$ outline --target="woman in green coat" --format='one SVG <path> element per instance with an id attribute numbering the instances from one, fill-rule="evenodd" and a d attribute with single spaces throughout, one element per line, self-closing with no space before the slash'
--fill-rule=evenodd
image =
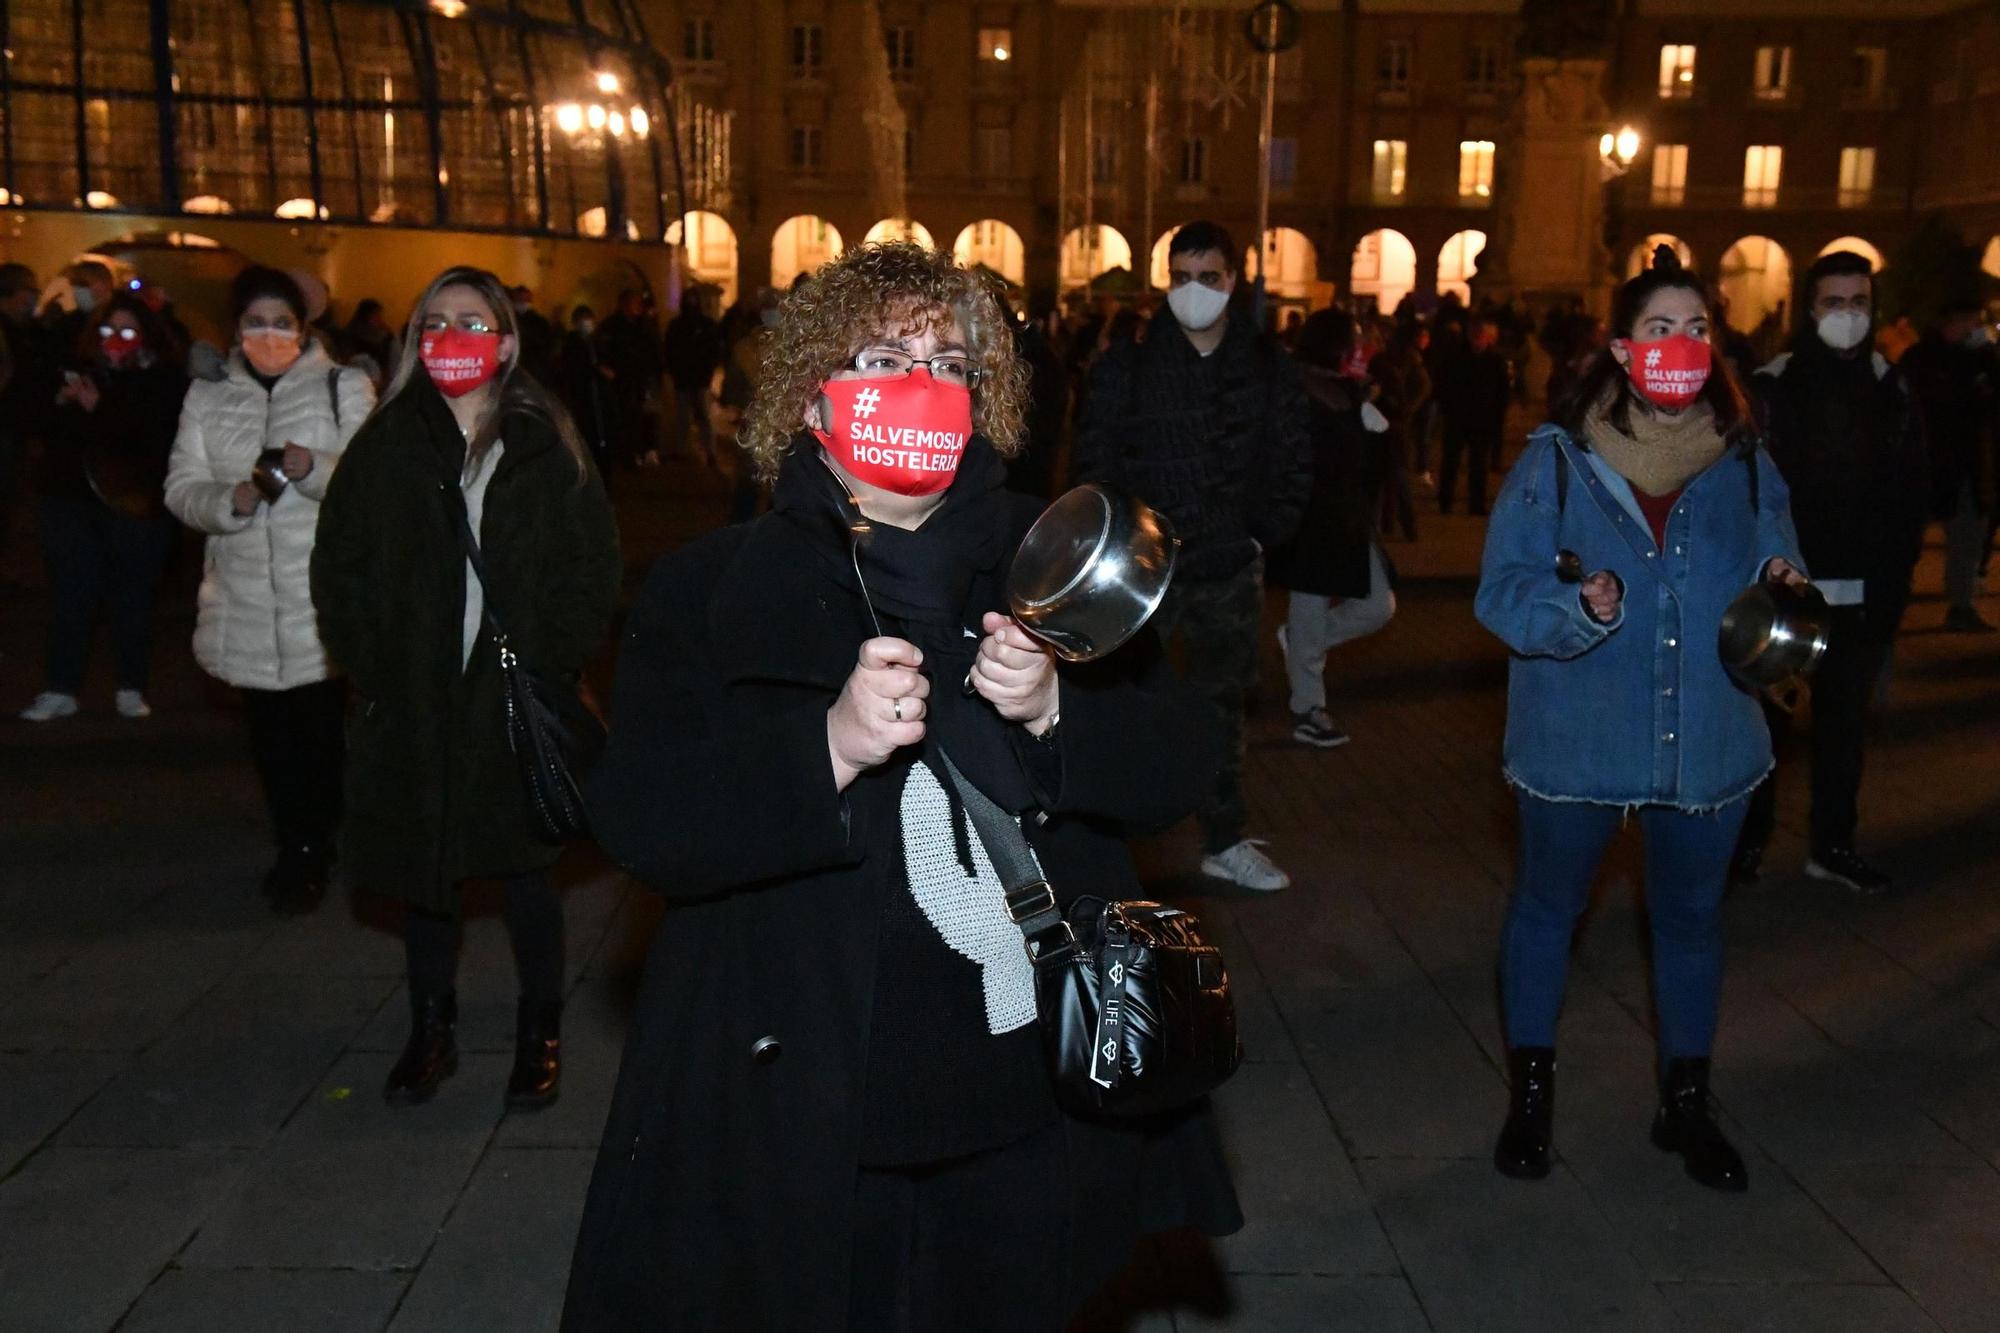
<path id="1" fill-rule="evenodd" d="M 520 977 L 516 1059 L 506 1094 L 510 1106 L 546 1106 L 558 1092 L 564 919 L 546 873 L 560 849 L 535 837 L 519 767 L 506 738 L 498 655 L 482 614 L 488 598 L 522 660 L 547 679 L 573 685 L 606 631 L 618 594 L 621 565 L 613 516 L 583 442 L 561 406 L 518 364 L 518 332 L 505 290 L 491 273 L 457 266 L 436 277 L 415 305 L 399 367 L 379 406 L 353 439 L 323 501 L 312 565 L 312 588 L 323 640 L 358 695 L 352 716 L 340 856 L 350 885 L 402 900 L 413 1028 L 384 1090 L 392 1104 L 424 1102 L 456 1067 L 454 982 L 460 932 L 458 884 L 471 877 L 501 879 L 506 889 L 506 919 Z M 461 503 L 480 541 L 487 583 L 472 576 L 455 512 Z"/>

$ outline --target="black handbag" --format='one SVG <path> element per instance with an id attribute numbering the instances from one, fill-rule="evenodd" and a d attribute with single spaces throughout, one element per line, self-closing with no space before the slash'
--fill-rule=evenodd
<path id="1" fill-rule="evenodd" d="M 454 516 L 466 557 L 483 590 L 483 619 L 494 640 L 501 668 L 504 712 L 508 743 L 518 762 L 536 835 L 547 842 L 560 844 L 587 835 L 589 827 L 580 785 L 605 748 L 607 734 L 601 721 L 585 705 L 576 689 L 546 677 L 520 659 L 500 621 L 461 491 L 455 484 L 443 483 L 447 506 Z"/>
<path id="2" fill-rule="evenodd" d="M 1021 932 L 1034 969 L 1037 1010 L 1058 1101 L 1073 1112 L 1095 1116 L 1138 1116 L 1174 1110 L 1209 1094 L 1234 1072 L 1243 1059 L 1228 978 L 1220 950 L 1203 938 L 1196 917 L 1156 902 L 1079 897 L 1064 916 L 1016 821 L 977 789 L 945 758 L 945 768 L 1005 888 L 1008 914 Z"/>

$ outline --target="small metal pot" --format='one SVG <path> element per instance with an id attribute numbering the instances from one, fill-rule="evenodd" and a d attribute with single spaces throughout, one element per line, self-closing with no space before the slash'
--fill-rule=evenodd
<path id="1" fill-rule="evenodd" d="M 1009 601 L 1016 620 L 1066 661 L 1081 662 L 1104 657 L 1136 633 L 1160 606 L 1171 580 L 1179 544 L 1167 519 L 1138 500 L 1095 483 L 1075 487 L 1052 503 L 1025 535 L 1015 555 L 1007 583 Z"/>
<path id="2" fill-rule="evenodd" d="M 1739 594 L 1725 611 L 1718 634 L 1718 651 L 1725 666 L 1737 680 L 1754 688 L 1770 688 L 1813 671 L 1826 650 L 1831 619 L 1823 593 L 1810 584 L 1793 586 L 1765 580 L 1757 582 Z"/>

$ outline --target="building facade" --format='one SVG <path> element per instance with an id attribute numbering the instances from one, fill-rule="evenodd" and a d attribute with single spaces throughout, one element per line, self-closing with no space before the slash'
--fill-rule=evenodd
<path id="1" fill-rule="evenodd" d="M 1854 238 L 1887 256 L 1926 212 L 1941 211 L 1977 241 L 2000 235 L 2000 158 L 1983 151 L 2000 123 L 2000 18 L 1974 0 L 1638 0 L 1562 5 L 1508 0 L 1298 0 L 1298 43 L 1275 60 L 1268 264 L 1281 299 L 1312 304 L 1340 295 L 1391 306 L 1404 295 L 1467 290 L 1489 237 L 1531 247 L 1580 189 L 1527 183 L 1522 100 L 1543 95 L 1522 73 L 1547 24 L 1568 30 L 1560 58 L 1587 80 L 1592 106 L 1567 147 L 1582 161 L 1594 257 L 1573 290 L 1599 297 L 1656 238 L 1669 238 L 1728 288 L 1734 318 L 1749 327 L 1782 300 L 1791 274 L 1833 241 Z M 727 151 L 692 190 L 688 256 L 695 270 L 731 290 L 789 280 L 841 246 L 873 236 L 914 233 L 992 267 L 1034 293 L 1074 289 L 1112 269 L 1158 279 L 1155 252 L 1175 224 L 1203 215 L 1254 241 L 1262 64 L 1243 36 L 1243 4 L 1122 0 L 972 0 L 947 6 L 914 0 L 674 0 L 656 5 L 685 106 L 723 127 Z M 1597 167 L 1599 133 L 1632 127 L 1638 149 L 1622 176 Z"/>

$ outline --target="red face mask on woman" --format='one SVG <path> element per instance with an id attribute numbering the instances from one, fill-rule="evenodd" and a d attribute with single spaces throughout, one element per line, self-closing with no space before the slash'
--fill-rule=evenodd
<path id="1" fill-rule="evenodd" d="M 463 396 L 492 380 L 498 372 L 500 361 L 498 350 L 500 335 L 492 332 L 478 333 L 453 328 L 423 333 L 420 344 L 420 357 L 433 383 L 447 397 Z"/>
<path id="2" fill-rule="evenodd" d="M 1671 409 L 1684 408 L 1698 397 L 1710 376 L 1713 362 L 1713 350 L 1709 343 L 1686 334 L 1676 334 L 1650 342 L 1627 341 L 1625 345 L 1629 355 L 1626 365 L 1627 374 L 1642 397 L 1655 406 Z"/>
<path id="3" fill-rule="evenodd" d="M 101 352 L 107 362 L 114 367 L 123 367 L 137 357 L 144 348 L 144 338 L 135 328 L 106 326 L 99 330 Z"/>
<path id="4" fill-rule="evenodd" d="M 833 458 L 850 475 L 867 484 L 902 495 L 917 497 L 940 493 L 951 485 L 972 430 L 972 402 L 969 388 L 938 383 L 924 367 L 916 367 L 901 379 L 829 380 L 821 389 L 831 405 L 831 430 L 812 432 Z"/>

